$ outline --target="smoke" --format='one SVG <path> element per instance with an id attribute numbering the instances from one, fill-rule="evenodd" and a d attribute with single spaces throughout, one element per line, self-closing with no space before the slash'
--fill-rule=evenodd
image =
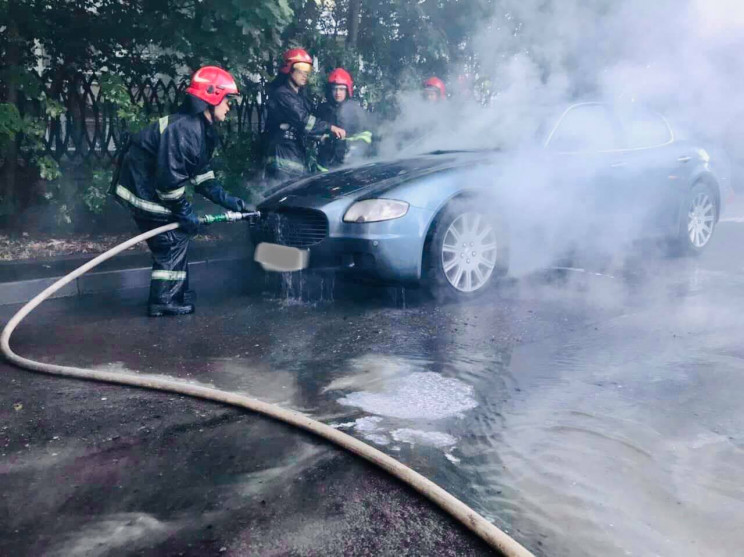
<path id="1" fill-rule="evenodd" d="M 480 67 L 470 78 L 475 81 L 489 80 L 492 96 L 486 108 L 458 94 L 457 67 L 445 78 L 454 98 L 444 106 L 425 105 L 418 90 L 400 94 L 401 117 L 386 130 L 393 136 L 426 129 L 429 140 L 420 142 L 419 147 L 446 143 L 456 134 L 461 148 L 473 144 L 490 147 L 519 145 L 547 116 L 580 99 L 643 103 L 656 109 L 694 135 L 721 142 L 738 141 L 738 120 L 744 113 L 744 95 L 738 94 L 744 84 L 741 55 L 744 44 L 744 5 L 734 0 L 626 0 L 620 3 L 608 0 L 502 0 L 494 17 L 475 33 L 471 41 Z M 391 152 L 396 152 L 395 147 L 384 145 Z"/>
<path id="2" fill-rule="evenodd" d="M 401 116 L 382 130 L 381 155 L 390 156 L 453 149 L 498 149 L 508 154 L 468 178 L 500 192 L 498 208 L 520 232 L 521 256 L 527 250 L 532 254 L 526 268 L 536 268 L 565 253 L 579 240 L 597 251 L 623 251 L 639 240 L 646 224 L 656 217 L 647 193 L 658 187 L 658 167 L 642 172 L 610 175 L 601 161 L 585 158 L 546 165 L 542 149 L 545 138 L 566 107 L 581 101 L 602 101 L 634 114 L 647 107 L 667 117 L 678 140 L 692 139 L 712 154 L 712 164 L 725 179 L 733 173 L 735 187 L 744 167 L 744 135 L 738 130 L 744 118 L 744 78 L 740 53 L 744 51 L 744 5 L 734 0 L 501 0 L 491 18 L 471 37 L 479 68 L 469 78 L 490 88 L 487 104 L 459 89 L 457 76 L 462 70 L 454 67 L 446 79 L 452 98 L 437 104 L 423 102 L 420 90 L 400 93 Z M 625 180 L 636 182 L 620 196 L 617 187 Z M 593 134 L 591 119 L 585 120 L 587 135 Z M 589 223 L 576 215 L 593 217 Z"/>

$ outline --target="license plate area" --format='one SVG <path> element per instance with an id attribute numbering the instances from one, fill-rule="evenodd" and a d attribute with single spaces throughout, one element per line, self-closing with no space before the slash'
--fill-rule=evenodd
<path id="1" fill-rule="evenodd" d="M 310 253 L 308 249 L 303 249 L 264 242 L 257 244 L 254 255 L 254 260 L 262 266 L 264 270 L 275 272 L 288 272 L 299 271 L 308 267 Z"/>

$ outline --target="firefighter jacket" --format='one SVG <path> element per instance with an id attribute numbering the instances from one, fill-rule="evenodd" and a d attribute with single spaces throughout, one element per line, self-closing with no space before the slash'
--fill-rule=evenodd
<path id="1" fill-rule="evenodd" d="M 372 133 L 367 129 L 366 114 L 360 105 L 352 100 L 347 99 L 340 104 L 331 99 L 320 105 L 317 113 L 319 118 L 346 131 L 346 138 L 342 140 L 329 135 L 323 137 L 318 146 L 317 166 L 319 170 L 323 171 L 340 166 L 352 156 L 357 155 L 362 156 L 372 142 Z"/>
<path id="2" fill-rule="evenodd" d="M 195 191 L 217 204 L 231 210 L 239 210 L 239 200 L 225 192 L 210 166 L 211 156 L 220 139 L 214 127 L 202 113 L 186 113 L 182 112 L 161 118 L 133 136 L 121 160 L 118 177 L 112 184 L 112 193 L 131 210 L 136 218 L 151 221 L 169 222 L 195 216 L 193 208 L 185 197 L 186 185 L 190 183 L 195 186 Z"/>
<path id="3" fill-rule="evenodd" d="M 330 132 L 330 124 L 312 114 L 312 107 L 310 102 L 302 93 L 294 92 L 287 82 L 283 82 L 270 91 L 267 103 L 267 114 L 266 129 L 268 145 L 267 150 L 267 171 L 271 174 L 282 174 L 290 176 L 299 176 L 306 173 L 306 150 L 308 137 L 319 137 Z"/>

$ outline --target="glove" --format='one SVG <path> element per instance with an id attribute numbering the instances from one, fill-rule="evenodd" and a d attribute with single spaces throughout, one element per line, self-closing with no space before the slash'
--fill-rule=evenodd
<path id="1" fill-rule="evenodd" d="M 191 236 L 195 236 L 199 233 L 200 223 L 196 213 L 192 212 L 184 215 L 179 215 L 177 219 L 180 225 L 181 230 Z"/>
<path id="2" fill-rule="evenodd" d="M 255 210 L 255 207 L 244 200 L 240 198 L 231 196 L 226 196 L 224 202 L 223 206 L 229 210 L 240 212 L 247 212 Z"/>
<path id="3" fill-rule="evenodd" d="M 180 199 L 167 204 L 168 208 L 170 209 L 175 220 L 179 223 L 182 230 L 192 236 L 196 235 L 198 233 L 200 225 L 197 215 L 190 203 L 184 198 Z"/>
<path id="4" fill-rule="evenodd" d="M 198 185 L 195 189 L 198 193 L 202 195 L 214 203 L 223 207 L 231 211 L 244 212 L 253 210 L 250 205 L 240 198 L 230 195 L 225 191 L 218 180 L 209 180 Z"/>

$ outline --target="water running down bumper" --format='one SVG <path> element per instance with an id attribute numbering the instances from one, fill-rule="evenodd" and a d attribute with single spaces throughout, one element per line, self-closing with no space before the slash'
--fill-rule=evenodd
<path id="1" fill-rule="evenodd" d="M 257 245 L 254 255 L 254 260 L 262 266 L 264 270 L 276 272 L 290 272 L 299 271 L 308 267 L 309 263 L 309 250 L 297 248 L 270 243 L 262 242 Z"/>

